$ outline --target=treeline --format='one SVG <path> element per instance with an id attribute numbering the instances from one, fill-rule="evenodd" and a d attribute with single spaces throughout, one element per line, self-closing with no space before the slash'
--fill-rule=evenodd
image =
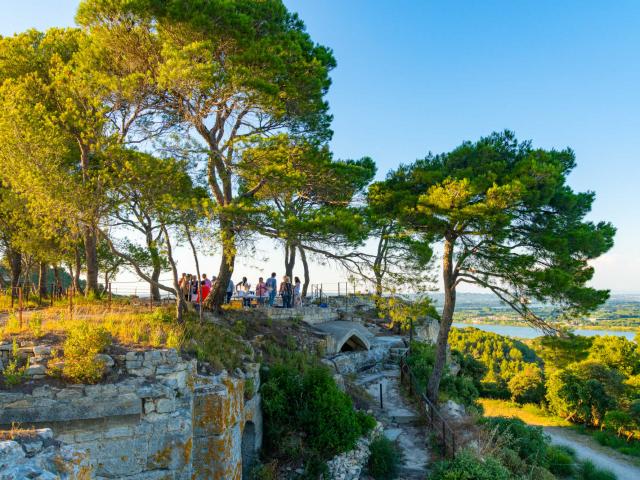
<path id="1" fill-rule="evenodd" d="M 451 347 L 465 355 L 470 355 L 486 368 L 486 372 L 479 382 L 480 395 L 496 398 L 509 398 L 519 403 L 536 403 L 558 416 L 575 423 L 608 430 L 628 440 L 633 438 L 640 439 L 640 345 L 620 336 L 585 337 L 571 334 L 538 337 L 526 345 L 520 341 L 472 328 L 456 330 L 452 337 Z"/>

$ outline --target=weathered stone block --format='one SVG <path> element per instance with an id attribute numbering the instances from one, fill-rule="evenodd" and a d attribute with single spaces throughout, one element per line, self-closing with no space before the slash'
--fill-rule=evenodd
<path id="1" fill-rule="evenodd" d="M 229 381 L 224 385 L 215 385 L 196 392 L 194 402 L 194 417 L 193 419 L 195 436 L 202 436 L 214 434 L 221 434 L 226 430 L 238 422 L 243 403 L 243 389 L 238 386 L 237 382 Z"/>
<path id="2" fill-rule="evenodd" d="M 161 413 L 167 413 L 171 412 L 175 410 L 175 404 L 173 400 L 174 399 L 158 399 L 156 402 L 156 412 Z"/>

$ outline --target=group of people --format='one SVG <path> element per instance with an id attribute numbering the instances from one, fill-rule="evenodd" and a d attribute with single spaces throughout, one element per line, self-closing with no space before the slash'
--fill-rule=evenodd
<path id="1" fill-rule="evenodd" d="M 213 283 L 216 279 L 215 275 L 212 279 L 208 279 L 206 274 L 202 273 L 200 280 L 198 280 L 197 275 L 182 273 L 179 283 L 179 287 L 185 301 L 200 304 L 207 298 L 211 290 Z"/>
<path id="2" fill-rule="evenodd" d="M 226 292 L 226 303 L 230 303 L 234 296 L 242 300 L 243 306 L 250 307 L 252 299 L 256 300 L 258 305 L 267 305 L 273 307 L 277 306 L 276 298 L 281 296 L 281 308 L 288 308 L 302 306 L 302 285 L 298 276 L 294 277 L 293 284 L 289 276 L 283 276 L 279 286 L 274 272 L 266 281 L 260 276 L 254 290 L 245 276 L 237 284 L 230 278 Z M 206 274 L 202 274 L 199 281 L 196 275 L 183 273 L 179 283 L 180 290 L 186 301 L 198 304 L 202 303 L 210 293 L 215 277 L 208 279 Z"/>

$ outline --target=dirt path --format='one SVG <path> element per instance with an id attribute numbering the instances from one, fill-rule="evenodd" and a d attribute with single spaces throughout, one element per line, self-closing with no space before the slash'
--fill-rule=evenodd
<path id="1" fill-rule="evenodd" d="M 585 435 L 581 435 L 566 428 L 558 427 L 544 427 L 544 432 L 548 434 L 554 444 L 569 446 L 574 449 L 578 457 L 583 460 L 589 460 L 599 467 L 611 471 L 617 476 L 618 480 L 635 480 L 640 479 L 640 468 L 629 461 L 621 454 L 611 449 L 601 446 L 593 439 Z"/>

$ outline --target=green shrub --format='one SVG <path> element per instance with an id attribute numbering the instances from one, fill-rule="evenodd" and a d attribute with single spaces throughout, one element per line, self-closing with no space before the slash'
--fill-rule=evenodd
<path id="1" fill-rule="evenodd" d="M 509 480 L 513 478 L 512 474 L 495 458 L 488 456 L 483 459 L 480 459 L 469 451 L 463 450 L 456 455 L 455 459 L 438 462 L 435 466 L 432 474 L 429 480 Z"/>
<path id="2" fill-rule="evenodd" d="M 546 459 L 547 457 L 547 464 L 549 471 L 555 475 L 562 476 L 570 476 L 574 474 L 574 465 L 575 461 L 574 456 L 568 449 L 558 446 L 549 446 L 547 449 Z"/>
<path id="3" fill-rule="evenodd" d="M 261 464 L 254 467 L 251 471 L 249 477 L 252 480 L 278 480 L 277 473 L 277 462 L 276 461 L 265 464 Z"/>
<path id="4" fill-rule="evenodd" d="M 372 416 L 361 410 L 357 410 L 356 413 L 357 420 L 361 431 L 363 435 L 369 433 L 376 425 L 376 419 Z"/>
<path id="5" fill-rule="evenodd" d="M 496 429 L 500 435 L 510 435 L 513 440 L 510 447 L 517 452 L 521 459 L 532 465 L 544 465 L 548 443 L 541 427 L 528 426 L 521 420 L 516 418 L 496 417 L 490 417 L 481 421 L 491 429 Z"/>
<path id="6" fill-rule="evenodd" d="M 63 376 L 69 381 L 75 383 L 86 383 L 91 384 L 99 382 L 103 375 L 104 371 L 104 362 L 95 359 L 96 355 L 104 351 L 111 343 L 111 337 L 108 331 L 102 327 L 94 327 L 83 323 L 74 327 L 70 330 L 67 338 L 64 343 L 64 361 Z"/>
<path id="7" fill-rule="evenodd" d="M 401 459 L 401 454 L 395 443 L 383 436 L 380 436 L 371 442 L 369 447 L 370 453 L 367 466 L 368 472 L 375 480 L 392 480 L 397 476 Z"/>
<path id="8" fill-rule="evenodd" d="M 310 459 L 315 455 L 321 460 L 329 458 L 336 454 L 352 449 L 359 437 L 371 429 L 376 421 L 367 415 L 356 411 L 349 396 L 339 389 L 329 370 L 323 367 L 311 367 L 302 373 L 291 366 L 277 365 L 266 372 L 261 389 L 265 429 L 265 447 L 277 455 L 291 455 L 294 450 L 301 449 L 303 455 Z"/>
<path id="9" fill-rule="evenodd" d="M 616 475 L 608 471 L 600 469 L 593 464 L 592 462 L 587 460 L 581 464 L 578 468 L 577 477 L 578 480 L 617 480 Z"/>
<path id="10" fill-rule="evenodd" d="M 25 380 L 27 365 L 21 365 L 20 357 L 18 353 L 18 345 L 15 339 L 13 339 L 12 346 L 12 351 L 11 358 L 2 372 L 5 384 L 10 387 L 18 385 Z"/>
<path id="11" fill-rule="evenodd" d="M 440 389 L 440 393 L 443 399 L 451 399 L 460 403 L 466 406 L 471 406 L 479 396 L 478 390 L 472 377 L 464 375 L 462 370 L 459 375 L 455 376 L 445 373 L 441 380 Z M 434 345 L 420 342 L 413 342 L 411 346 L 411 354 L 407 357 L 407 362 L 411 369 L 416 380 L 418 390 L 424 392 L 434 364 L 435 358 L 435 349 Z M 472 365 L 472 359 L 467 359 L 467 363 L 465 364 L 472 373 L 478 368 L 474 362 Z M 456 358 L 460 359 L 459 354 Z"/>

